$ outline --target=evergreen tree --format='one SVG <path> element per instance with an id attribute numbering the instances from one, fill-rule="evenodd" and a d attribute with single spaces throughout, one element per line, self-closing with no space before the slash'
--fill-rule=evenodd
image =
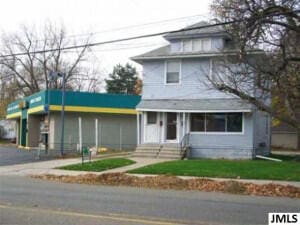
<path id="1" fill-rule="evenodd" d="M 131 65 L 128 63 L 124 66 L 120 65 L 122 64 L 117 64 L 114 68 L 112 73 L 110 74 L 108 79 L 105 79 L 106 83 L 106 89 L 108 93 L 119 93 L 132 94 L 136 94 L 135 87 L 138 78 L 136 68 Z"/>

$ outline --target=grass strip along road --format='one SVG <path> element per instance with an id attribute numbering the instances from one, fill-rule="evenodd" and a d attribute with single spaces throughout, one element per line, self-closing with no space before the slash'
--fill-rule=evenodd
<path id="1" fill-rule="evenodd" d="M 85 162 L 82 166 L 81 162 L 80 164 L 76 164 L 60 167 L 58 169 L 72 170 L 79 171 L 92 171 L 99 172 L 104 171 L 110 169 L 127 166 L 136 163 L 132 160 L 131 160 L 123 158 L 112 158 L 110 159 L 106 159 L 90 162 Z"/>
<path id="2" fill-rule="evenodd" d="M 284 156 L 283 162 L 279 162 L 259 160 L 211 160 L 207 159 L 195 160 L 182 160 L 159 163 L 139 168 L 129 171 L 129 173 L 142 174 L 156 174 L 190 176 L 209 177 L 230 178 L 253 179 L 279 180 L 294 181 L 300 181 L 300 163 L 289 157 Z"/>

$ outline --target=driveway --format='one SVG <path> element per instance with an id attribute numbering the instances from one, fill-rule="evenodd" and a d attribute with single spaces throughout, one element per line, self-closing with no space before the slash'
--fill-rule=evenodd
<path id="1" fill-rule="evenodd" d="M 37 150 L 29 150 L 19 149 L 15 147 L 11 146 L 0 146 L 0 166 L 12 165 L 19 164 L 35 162 L 43 161 L 51 159 L 53 159 L 53 157 L 43 157 L 42 159 L 38 159 L 37 156 Z"/>

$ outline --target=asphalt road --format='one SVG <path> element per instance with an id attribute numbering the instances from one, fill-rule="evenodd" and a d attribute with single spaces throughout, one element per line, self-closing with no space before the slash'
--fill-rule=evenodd
<path id="1" fill-rule="evenodd" d="M 267 224 L 267 212 L 294 212 L 300 209 L 300 201 L 295 199 L 262 197 L 244 196 L 215 193 L 211 193 L 188 191 L 153 190 L 147 189 L 123 187 L 117 187 L 62 183 L 40 180 L 24 177 L 2 176 L 0 186 L 0 224 L 29 224 L 33 225 L 42 224 L 70 224 L 74 225 L 81 224 L 103 224 L 107 225 L 124 224 L 200 224 Z"/>
<path id="2" fill-rule="evenodd" d="M 44 160 L 48 160 L 53 159 L 53 156 L 47 156 L 47 157 L 43 155 L 43 157 L 39 159 L 37 157 L 37 150 L 29 150 L 19 149 L 15 147 L 9 146 L 10 147 L 0 146 L 0 166 L 11 165 L 27 163 L 36 162 Z"/>

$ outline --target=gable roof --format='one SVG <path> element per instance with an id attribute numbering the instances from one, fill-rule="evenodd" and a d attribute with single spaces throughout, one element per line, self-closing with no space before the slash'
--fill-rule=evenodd
<path id="1" fill-rule="evenodd" d="M 224 36 L 229 37 L 229 36 L 223 27 L 224 26 L 218 26 L 206 27 L 204 26 L 212 25 L 214 25 L 210 23 L 205 21 L 201 21 L 197 23 L 184 28 L 185 29 L 195 28 L 199 27 L 199 29 L 195 29 L 183 31 L 174 32 L 164 35 L 164 38 L 168 40 L 173 39 L 188 37 L 204 37 L 211 36 L 209 37 L 216 36 Z M 203 27 L 205 28 L 200 28 Z"/>

